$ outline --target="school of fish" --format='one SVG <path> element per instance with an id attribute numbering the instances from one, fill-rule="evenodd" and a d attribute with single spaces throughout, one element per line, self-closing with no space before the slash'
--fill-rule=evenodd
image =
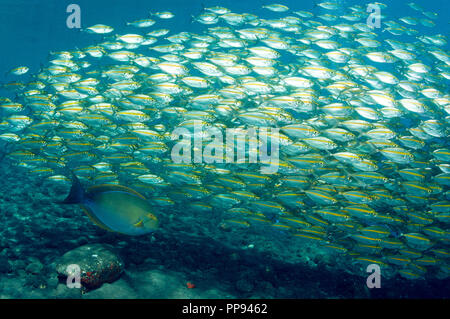
<path id="1" fill-rule="evenodd" d="M 292 236 L 292 245 L 312 244 L 332 253 L 343 254 L 359 264 L 377 264 L 405 278 L 448 278 L 450 274 L 450 141 L 448 137 L 450 118 L 450 60 L 446 36 L 433 31 L 437 14 L 426 11 L 414 3 L 405 4 L 404 10 L 411 15 L 393 20 L 382 14 L 387 5 L 375 3 L 381 10 L 381 28 L 373 28 L 366 22 L 369 16 L 366 5 L 342 6 L 336 2 L 318 3 L 317 13 L 298 11 L 281 4 L 263 6 L 269 19 L 246 13 L 235 13 L 224 7 L 207 7 L 191 21 L 202 26 L 203 33 L 180 32 L 175 34 L 158 26 L 175 16 L 170 12 L 158 12 L 140 20 L 126 23 L 133 33 L 116 33 L 114 27 L 98 24 L 82 30 L 93 34 L 96 44 L 85 48 L 51 53 L 48 63 L 27 82 L 13 81 L 2 85 L 16 94 L 14 99 L 0 98 L 0 138 L 10 160 L 20 167 L 52 184 L 70 185 L 72 172 L 85 184 L 121 184 L 145 194 L 157 214 L 176 211 L 206 218 L 219 217 L 218 229 L 258 229 L 262 234 L 271 228 Z M 266 174 L 260 169 L 268 163 L 226 162 L 222 153 L 212 155 L 209 162 L 174 163 L 170 152 L 180 138 L 172 133 L 178 128 L 188 129 L 188 148 L 198 126 L 224 131 L 230 128 L 278 128 L 279 159 L 277 172 Z M 22 76 L 28 72 L 28 66 L 11 69 L 12 76 Z M 215 143 L 201 129 L 203 148 Z M 413 28 L 429 28 L 426 36 Z M 250 145 L 249 138 L 236 148 Z"/>

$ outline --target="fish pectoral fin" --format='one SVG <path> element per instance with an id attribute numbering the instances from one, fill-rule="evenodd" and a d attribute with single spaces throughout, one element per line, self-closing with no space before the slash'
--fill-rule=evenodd
<path id="1" fill-rule="evenodd" d="M 140 220 L 140 221 L 132 225 L 135 227 L 143 228 L 144 226 L 144 224 L 142 220 Z"/>

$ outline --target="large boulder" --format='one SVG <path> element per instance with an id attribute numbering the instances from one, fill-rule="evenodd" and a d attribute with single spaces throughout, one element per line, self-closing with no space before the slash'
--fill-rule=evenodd
<path id="1" fill-rule="evenodd" d="M 98 288 L 104 283 L 110 283 L 118 279 L 124 270 L 124 263 L 115 251 L 112 246 L 104 244 L 88 244 L 72 250 L 66 253 L 55 262 L 55 267 L 59 277 L 66 280 L 70 274 L 72 279 L 74 274 L 73 271 L 78 267 L 70 266 L 68 265 L 77 265 L 79 268 L 80 285 L 88 290 Z M 74 280 L 69 282 L 76 282 Z"/>

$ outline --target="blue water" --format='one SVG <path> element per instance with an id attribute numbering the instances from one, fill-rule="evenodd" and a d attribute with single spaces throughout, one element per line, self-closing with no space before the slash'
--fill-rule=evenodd
<path id="1" fill-rule="evenodd" d="M 67 28 L 66 23 L 67 16 L 66 7 L 73 2 L 80 6 L 82 28 L 101 23 L 115 27 L 115 32 L 126 33 L 136 32 L 135 28 L 125 26 L 126 22 L 148 17 L 149 12 L 168 10 L 175 14 L 175 19 L 159 21 L 152 29 L 159 26 L 170 29 L 172 34 L 183 31 L 198 33 L 205 29 L 204 25 L 192 22 L 192 16 L 201 13 L 203 6 L 219 5 L 229 8 L 234 12 L 241 13 L 245 12 L 264 17 L 277 17 L 287 14 L 270 12 L 260 6 L 279 1 L 237 0 L 210 1 L 206 0 L 108 0 L 45 0 L 0 0 L 0 31 L 1 39 L 0 84 L 19 79 L 5 73 L 14 67 L 24 65 L 31 69 L 24 79 L 31 79 L 31 74 L 37 73 L 46 62 L 50 52 L 55 51 L 81 49 L 96 42 L 99 36 Z M 278 280 L 288 288 L 290 282 L 297 279 L 293 274 L 295 267 L 278 261 L 267 262 L 270 256 L 249 253 L 242 258 L 240 266 L 228 260 L 224 261 L 217 252 L 230 257 L 234 252 L 232 248 L 224 247 L 218 242 L 212 242 L 207 245 L 178 241 L 172 238 L 165 239 L 175 241 L 173 249 L 179 254 L 167 252 L 174 264 L 179 263 L 179 267 L 172 265 L 174 270 L 184 266 L 187 273 L 195 273 L 199 270 L 204 271 L 216 267 L 216 272 L 227 273 L 227 261 L 234 269 L 260 267 L 252 276 L 264 276 L 265 268 L 260 265 L 269 264 L 273 272 L 278 272 Z M 315 297 L 403 297 L 449 297 L 446 282 L 435 281 L 404 284 L 407 289 L 399 289 L 394 281 L 387 284 L 390 292 L 368 292 L 354 291 L 350 288 L 353 277 L 342 274 L 335 274 L 322 264 L 315 272 L 305 271 L 304 280 L 307 276 L 321 282 L 316 285 L 308 283 L 308 288 Z M 420 5 L 427 11 L 438 12 L 439 16 L 435 21 L 437 27 L 410 26 L 419 31 L 419 35 L 433 35 L 439 33 L 448 37 L 450 33 L 450 2 L 446 0 L 417 0 L 416 3 Z M 419 15 L 406 5 L 407 1 L 383 1 L 389 7 L 381 12 L 389 17 L 386 19 L 395 20 L 401 17 Z M 292 11 L 303 10 L 319 14 L 328 12 L 316 6 L 317 1 L 287 0 L 278 2 L 288 6 Z M 157 254 L 155 258 L 162 263 L 169 258 L 162 253 L 170 248 L 158 243 L 150 250 L 139 250 L 141 254 Z M 183 255 L 194 256 L 203 248 L 205 255 L 215 256 L 215 260 L 210 257 L 199 257 L 193 261 Z M 28 179 L 23 182 L 32 183 L 26 187 L 30 192 L 30 187 L 40 188 L 42 185 L 39 180 Z M 128 252 L 130 262 L 137 264 L 140 260 L 136 251 Z M 334 280 L 336 276 L 341 276 L 342 281 L 334 282 L 333 286 L 327 287 L 327 281 Z M 94 226 L 87 226 L 87 233 L 94 235 L 98 234 Z M 340 1 L 343 5 L 364 4 L 360 1 Z M 274 233 L 267 236 L 279 237 L 284 241 L 285 232 Z M 285 293 L 282 297 L 307 297 L 306 295 Z M 0 89 L 0 96 L 11 96 L 10 92 Z M 116 243 L 118 239 L 105 236 L 108 243 Z M 411 37 L 394 37 L 400 41 L 411 41 Z M 2 172 L 12 180 L 16 172 Z M 137 239 L 131 246 L 144 247 Z M 401 124 L 407 127 L 412 125 L 410 121 L 404 120 Z M 49 240 L 46 258 L 53 247 Z M 14 192 L 16 198 L 21 198 L 20 189 Z M 5 191 L 2 198 L 6 202 L 9 195 Z M 215 288 L 213 279 L 208 286 Z M 54 232 L 64 234 L 63 228 Z M 442 49 L 449 50 L 449 44 Z M 66 250 L 59 246 L 59 252 Z M 197 273 L 194 278 L 202 278 Z M 4 191 L 9 187 L 4 184 Z M 18 209 L 25 209 L 20 204 Z M 34 210 L 30 208 L 30 216 Z M 175 250 L 183 245 L 183 249 Z M 263 293 L 256 296 L 264 297 Z M 160 247 L 160 252 L 154 253 Z M 380 29 L 374 32 L 381 33 Z M 229 274 L 221 276 L 226 278 Z M 247 297 L 250 295 L 237 295 Z M 40 206 L 33 209 L 39 210 Z"/>
<path id="2" fill-rule="evenodd" d="M 197 32 L 203 29 L 203 25 L 191 22 L 191 16 L 199 14 L 203 6 L 211 6 L 218 5 L 231 8 L 233 12 L 245 12 L 265 16 L 282 16 L 276 13 L 270 13 L 260 6 L 274 2 L 265 0 L 243 1 L 230 0 L 222 1 L 196 0 L 189 1 L 183 0 L 152 0 L 151 2 L 142 0 L 114 0 L 110 1 L 98 0 L 61 1 L 53 0 L 44 1 L 34 0 L 1 0 L 0 12 L 2 19 L 0 26 L 0 33 L 2 37 L 2 53 L 0 63 L 0 73 L 6 72 L 16 65 L 28 65 L 31 73 L 36 72 L 45 61 L 50 51 L 67 50 L 91 45 L 95 35 L 81 33 L 77 30 L 67 28 L 66 21 L 69 14 L 65 10 L 70 3 L 77 3 L 81 8 L 81 23 L 83 28 L 99 23 L 113 26 L 119 30 L 126 30 L 125 22 L 145 17 L 149 11 L 155 12 L 166 10 L 170 10 L 176 15 L 175 19 L 167 20 L 163 23 L 174 33 L 183 31 Z M 431 34 L 440 33 L 448 36 L 450 29 L 450 3 L 445 0 L 417 0 L 416 3 L 422 6 L 425 10 L 439 13 L 439 17 L 435 21 L 437 26 L 432 29 L 420 26 L 413 26 L 423 34 Z M 405 5 L 410 1 L 391 0 L 382 2 L 388 5 L 385 14 L 392 19 L 415 14 L 415 11 Z M 302 1 L 290 0 L 280 2 L 295 10 L 311 11 L 315 13 L 326 12 L 321 7 L 315 7 L 316 1 Z M 340 1 L 345 4 L 362 4 L 367 2 L 355 1 Z"/>

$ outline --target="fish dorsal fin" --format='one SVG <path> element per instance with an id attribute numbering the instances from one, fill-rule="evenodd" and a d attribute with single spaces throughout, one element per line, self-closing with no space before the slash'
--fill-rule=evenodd
<path id="1" fill-rule="evenodd" d="M 109 184 L 100 184 L 102 185 L 97 185 L 93 186 L 88 189 L 88 193 L 99 193 L 111 191 L 120 191 L 129 193 L 134 195 L 144 200 L 147 200 L 144 196 L 130 188 L 121 185 Z"/>

